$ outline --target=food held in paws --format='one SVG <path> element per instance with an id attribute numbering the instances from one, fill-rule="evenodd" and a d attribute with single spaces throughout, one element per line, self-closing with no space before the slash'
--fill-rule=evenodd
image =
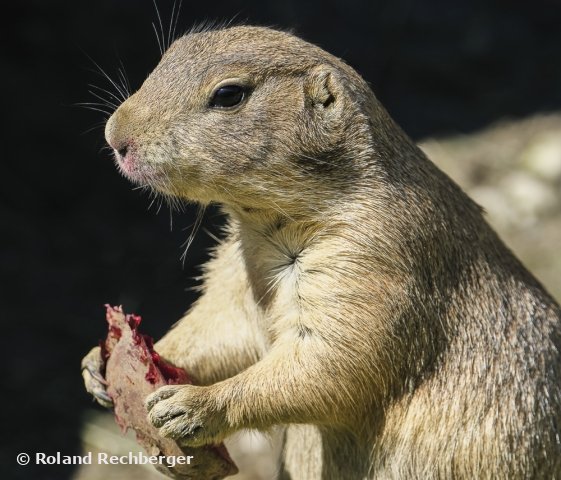
<path id="1" fill-rule="evenodd" d="M 150 456 L 166 456 L 170 461 L 163 459 L 154 466 L 163 473 L 177 479 L 210 479 L 217 480 L 236 473 L 237 469 L 223 445 L 198 448 L 180 447 L 171 439 L 160 436 L 157 429 L 148 421 L 144 401 L 149 394 L 166 385 L 192 383 L 187 373 L 162 359 L 154 349 L 152 338 L 139 332 L 138 327 L 142 318 L 136 315 L 125 315 L 121 307 L 107 306 L 106 315 L 109 326 L 109 331 L 106 341 L 101 344 L 101 354 L 106 363 L 105 376 L 107 383 L 107 392 L 114 404 L 116 421 L 124 432 L 131 427 L 136 433 L 137 440 Z M 191 456 L 189 464 L 181 464 L 186 460 L 180 460 Z"/>

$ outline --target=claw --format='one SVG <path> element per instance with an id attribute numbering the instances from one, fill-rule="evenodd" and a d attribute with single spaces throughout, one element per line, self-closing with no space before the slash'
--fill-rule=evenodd
<path id="1" fill-rule="evenodd" d="M 108 384 L 107 382 L 100 372 L 103 364 L 99 351 L 99 347 L 95 347 L 83 358 L 81 366 L 82 375 L 85 383 L 86 389 L 101 406 L 108 408 L 113 408 L 114 406 L 112 399 L 105 390 L 105 388 Z"/>
<path id="2" fill-rule="evenodd" d="M 112 407 L 113 405 L 113 401 L 111 397 L 104 391 L 97 391 L 92 394 L 99 400 L 101 400 L 107 403 L 110 403 Z"/>
<path id="3" fill-rule="evenodd" d="M 181 388 L 181 386 L 164 386 L 155 392 L 149 395 L 145 401 L 145 407 L 149 413 L 157 403 L 161 401 L 169 398 L 176 394 Z"/>
<path id="4" fill-rule="evenodd" d="M 87 370 L 90 375 L 96 380 L 100 383 L 106 386 L 108 385 L 108 383 L 92 366 L 88 364 L 89 365 L 85 365 L 82 367 L 82 371 Z"/>

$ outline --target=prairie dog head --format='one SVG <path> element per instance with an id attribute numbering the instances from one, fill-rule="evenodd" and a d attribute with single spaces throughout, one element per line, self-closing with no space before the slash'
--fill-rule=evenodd
<path id="1" fill-rule="evenodd" d="M 307 202 L 306 198 L 328 190 L 339 191 L 357 175 L 353 161 L 368 144 L 371 133 L 367 104 L 375 98 L 361 77 L 341 61 L 320 49 L 289 34 L 265 28 L 245 26 L 190 34 L 176 40 L 138 91 L 121 104 L 106 124 L 106 139 L 115 152 L 116 161 L 123 174 L 136 184 L 148 186 L 162 193 L 204 203 L 215 201 L 239 208 L 283 208 L 294 211 L 295 202 Z"/>

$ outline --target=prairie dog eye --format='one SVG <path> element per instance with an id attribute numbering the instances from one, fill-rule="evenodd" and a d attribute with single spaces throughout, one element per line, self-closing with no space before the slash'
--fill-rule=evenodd
<path id="1" fill-rule="evenodd" d="M 241 103 L 244 99 L 246 95 L 246 90 L 244 87 L 237 85 L 223 85 L 216 89 L 208 105 L 213 108 L 231 108 Z"/>

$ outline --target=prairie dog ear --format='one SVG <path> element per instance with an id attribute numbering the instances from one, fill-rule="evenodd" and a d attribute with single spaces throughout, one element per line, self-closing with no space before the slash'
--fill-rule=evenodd
<path id="1" fill-rule="evenodd" d="M 332 109 L 340 104 L 342 89 L 339 83 L 339 79 L 336 71 L 328 65 L 320 65 L 313 68 L 305 80 L 304 88 L 306 97 L 306 103 L 311 106 L 317 109 L 323 109 L 325 110 Z"/>

